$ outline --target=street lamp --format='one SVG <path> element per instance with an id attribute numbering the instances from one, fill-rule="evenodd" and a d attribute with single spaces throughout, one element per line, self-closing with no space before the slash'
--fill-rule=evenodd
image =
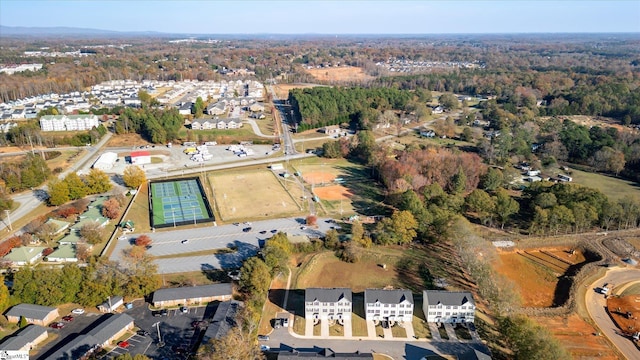
<path id="1" fill-rule="evenodd" d="M 157 322 L 152 325 L 153 326 L 157 328 L 158 338 L 158 347 L 162 347 L 165 345 L 163 341 L 162 340 L 160 329 L 160 322 Z"/>
<path id="2" fill-rule="evenodd" d="M 172 205 L 172 216 L 174 229 L 176 227 L 175 218 L 175 211 L 173 207 Z"/>
<path id="3" fill-rule="evenodd" d="M 195 210 L 195 206 L 192 206 L 192 212 L 194 221 L 194 225 L 196 225 L 196 219 Z"/>

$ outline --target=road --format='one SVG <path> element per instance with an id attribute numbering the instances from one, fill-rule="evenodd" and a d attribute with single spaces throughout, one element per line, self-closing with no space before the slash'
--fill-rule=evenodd
<path id="1" fill-rule="evenodd" d="M 606 283 L 616 284 L 618 286 L 628 282 L 634 281 L 636 282 L 640 281 L 640 269 L 613 268 L 608 270 L 604 277 L 597 280 L 589 286 L 585 295 L 585 301 L 587 310 L 590 316 L 600 330 L 602 334 L 608 338 L 627 359 L 640 359 L 640 351 L 633 343 L 630 338 L 622 336 L 620 332 L 607 312 L 606 307 L 606 301 L 603 295 L 595 291 Z"/>
<path id="2" fill-rule="evenodd" d="M 272 99 L 274 104 L 280 115 L 282 129 L 283 147 L 285 155 L 294 155 L 297 153 L 295 147 L 292 137 L 291 132 L 286 120 L 287 119 L 285 106 L 284 105 L 284 100 L 279 100 L 273 87 L 274 86 L 269 85 L 268 88 L 272 95 Z"/>

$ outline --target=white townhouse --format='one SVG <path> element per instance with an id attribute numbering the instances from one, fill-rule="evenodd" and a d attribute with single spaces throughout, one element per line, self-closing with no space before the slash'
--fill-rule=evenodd
<path id="1" fill-rule="evenodd" d="M 83 131 L 90 130 L 94 127 L 100 126 L 98 116 L 91 114 L 89 115 L 45 115 L 40 118 L 41 131 Z"/>
<path id="2" fill-rule="evenodd" d="M 403 322 L 412 322 L 413 318 L 414 303 L 413 296 L 410 290 L 402 289 L 389 290 L 377 289 L 365 289 L 365 315 L 366 320 L 390 321 Z"/>
<path id="3" fill-rule="evenodd" d="M 475 303 L 471 292 L 460 292 L 433 290 L 425 290 L 423 293 L 423 310 L 428 322 L 441 323 L 473 323 L 475 314 Z"/>
<path id="4" fill-rule="evenodd" d="M 305 317 L 306 321 L 317 320 L 351 320 L 352 306 L 353 302 L 351 289 L 347 288 L 307 288 L 305 292 Z"/>

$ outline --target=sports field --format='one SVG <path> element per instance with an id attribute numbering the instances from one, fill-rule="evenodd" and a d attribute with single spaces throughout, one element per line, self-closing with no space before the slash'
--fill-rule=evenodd
<path id="1" fill-rule="evenodd" d="M 152 227 L 163 227 L 173 225 L 181 225 L 194 222 L 212 220 L 212 215 L 208 210 L 199 185 L 196 179 L 187 179 L 183 180 L 155 182 L 150 184 L 151 190 L 151 215 L 152 219 L 151 223 Z"/>
<path id="2" fill-rule="evenodd" d="M 301 199 L 302 193 L 300 185 L 296 183 L 294 179 L 286 179 L 266 169 L 249 169 L 229 172 L 210 173 L 209 178 L 213 191 L 218 212 L 221 220 L 225 221 L 245 219 L 256 219 L 274 217 L 280 217 L 296 215 L 303 211 L 304 203 Z"/>

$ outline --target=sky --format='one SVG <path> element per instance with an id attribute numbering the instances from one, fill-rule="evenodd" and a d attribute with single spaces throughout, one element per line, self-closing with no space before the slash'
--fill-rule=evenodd
<path id="1" fill-rule="evenodd" d="M 333 1 L 317 0 L 259 1 L 238 0 L 234 1 L 170 1 L 118 0 L 108 1 L 52 0 L 48 1 L 0 0 L 0 25 L 34 27 L 72 27 L 122 31 L 150 31 L 187 34 L 433 34 L 486 33 L 573 33 L 640 32 L 640 0 L 613 1 L 589 0 L 576 1 L 550 0 L 528 1 L 507 0 L 497 1 L 428 1 L 424 0 L 404 1 Z"/>

